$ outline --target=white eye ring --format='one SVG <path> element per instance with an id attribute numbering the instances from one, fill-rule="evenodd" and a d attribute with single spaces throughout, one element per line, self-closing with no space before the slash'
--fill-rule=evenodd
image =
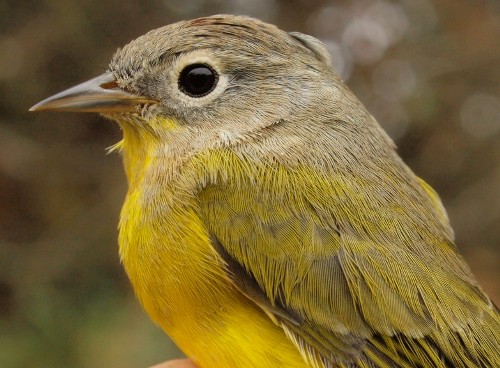
<path id="1" fill-rule="evenodd" d="M 222 94 L 225 90 L 228 83 L 228 79 L 221 71 L 220 64 L 211 51 L 207 49 L 197 50 L 181 55 L 174 63 L 171 73 L 170 78 L 172 90 L 178 92 L 174 95 L 187 106 L 202 106 L 208 104 Z M 213 87 L 201 94 L 186 93 L 180 81 L 186 71 L 189 71 L 190 66 L 200 67 L 204 67 L 214 73 L 216 79 Z"/>

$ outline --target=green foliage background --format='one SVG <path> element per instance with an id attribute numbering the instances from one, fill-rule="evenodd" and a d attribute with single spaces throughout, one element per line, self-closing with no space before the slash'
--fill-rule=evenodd
<path id="1" fill-rule="evenodd" d="M 309 33 L 324 40 L 333 52 L 336 66 L 352 89 L 397 142 L 400 152 L 411 167 L 440 193 L 454 225 L 458 244 L 484 288 L 499 304 L 500 226 L 500 4 L 497 0 L 356 0 L 352 1 L 260 0 L 195 0 L 173 1 L 61 0 L 17 1 L 9 0 L 0 2 L 0 367 L 144 367 L 180 354 L 157 327 L 151 324 L 136 301 L 117 257 L 116 224 L 126 188 L 119 155 L 106 155 L 105 148 L 121 139 L 118 127 L 95 114 L 31 114 L 26 111 L 34 103 L 54 93 L 102 73 L 116 48 L 149 30 L 179 20 L 217 13 L 248 14 L 274 23 L 284 29 Z"/>

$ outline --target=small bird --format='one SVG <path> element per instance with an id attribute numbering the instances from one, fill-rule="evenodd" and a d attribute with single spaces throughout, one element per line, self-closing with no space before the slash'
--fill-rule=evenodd
<path id="1" fill-rule="evenodd" d="M 143 307 L 199 368 L 262 367 L 282 368 L 381 367 L 500 367 L 500 313 L 478 284 L 456 247 L 447 215 L 436 192 L 405 165 L 397 153 L 393 142 L 330 66 L 330 56 L 325 46 L 313 37 L 296 32 L 288 33 L 256 19 L 227 15 L 217 15 L 172 24 L 149 32 L 117 51 L 105 73 L 36 104 L 31 110 L 98 112 L 118 122 L 124 138 L 112 148 L 122 154 L 129 187 L 119 222 L 119 256 Z"/>

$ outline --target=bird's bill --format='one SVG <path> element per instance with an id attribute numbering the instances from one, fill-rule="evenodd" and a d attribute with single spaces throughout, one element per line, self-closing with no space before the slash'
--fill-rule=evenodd
<path id="1" fill-rule="evenodd" d="M 61 111 L 114 113 L 132 112 L 136 111 L 136 107 L 141 104 L 154 103 L 151 99 L 135 95 L 119 88 L 112 73 L 104 73 L 104 74 L 56 94 L 34 105 L 28 111 Z"/>

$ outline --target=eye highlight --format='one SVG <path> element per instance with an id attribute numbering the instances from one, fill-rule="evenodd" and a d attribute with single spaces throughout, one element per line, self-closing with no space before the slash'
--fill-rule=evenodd
<path id="1" fill-rule="evenodd" d="M 180 91 L 191 97 L 197 98 L 205 96 L 214 90 L 218 82 L 219 78 L 218 74 L 208 64 L 197 63 L 186 66 L 179 75 L 178 84 Z"/>

